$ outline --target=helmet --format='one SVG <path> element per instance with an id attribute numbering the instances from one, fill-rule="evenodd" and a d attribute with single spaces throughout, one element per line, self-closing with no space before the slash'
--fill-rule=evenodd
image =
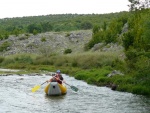
<path id="1" fill-rule="evenodd" d="M 58 70 L 55 72 L 59 73 L 62 71 Z"/>

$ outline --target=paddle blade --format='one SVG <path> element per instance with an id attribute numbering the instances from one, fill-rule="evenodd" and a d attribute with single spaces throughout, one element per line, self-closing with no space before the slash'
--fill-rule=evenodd
<path id="1" fill-rule="evenodd" d="M 74 90 L 76 93 L 78 90 L 78 88 L 74 86 L 70 86 L 72 90 Z"/>
<path id="2" fill-rule="evenodd" d="M 38 86 L 33 87 L 31 91 L 33 92 L 37 91 L 40 87 L 40 85 L 36 85 Z"/>

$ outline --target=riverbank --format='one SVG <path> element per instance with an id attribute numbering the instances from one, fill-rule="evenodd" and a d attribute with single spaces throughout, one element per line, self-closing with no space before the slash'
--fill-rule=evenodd
<path id="1" fill-rule="evenodd" d="M 47 55 L 38 55 L 38 56 L 30 54 L 23 54 L 11 55 L 4 58 L 1 58 L 1 67 L 8 69 L 13 69 L 22 70 L 14 73 L 20 74 L 25 73 L 37 73 L 54 72 L 58 69 L 59 69 L 63 72 L 61 73 L 67 74 L 74 77 L 79 80 L 83 80 L 89 84 L 93 84 L 99 86 L 104 86 L 109 87 L 114 90 L 125 92 L 130 92 L 134 94 L 149 96 L 150 96 L 150 77 L 141 74 L 141 75 L 136 76 L 135 73 L 128 73 L 128 68 L 126 65 L 126 63 L 122 57 L 122 52 L 120 51 L 110 52 L 112 51 L 106 52 L 86 52 L 78 54 L 57 55 L 45 56 Z M 123 74 L 116 74 L 113 76 L 109 76 L 109 73 L 110 74 L 115 71 L 115 70 Z M 13 73 L 15 72 L 10 72 Z"/>
<path id="2" fill-rule="evenodd" d="M 40 67 L 30 66 L 32 69 L 28 70 L 28 69 L 23 71 L 23 70 L 19 72 L 18 69 L 14 72 L 16 70 L 12 69 L 2 69 L 1 71 L 5 70 L 9 70 L 4 72 L 6 73 L 4 74 L 12 75 L 8 73 L 8 71 L 13 71 L 13 73 L 15 73 L 19 75 L 23 75 L 28 73 L 28 75 L 35 76 L 35 75 L 42 76 L 46 74 L 49 75 L 52 73 L 50 72 L 54 72 L 58 69 L 60 69 L 61 70 L 63 74 L 67 74 L 67 75 L 75 77 L 78 80 L 82 80 L 90 84 L 98 86 L 102 86 L 111 88 L 113 90 L 124 92 L 129 92 L 135 94 L 142 95 L 150 97 L 150 90 L 146 83 L 148 83 L 148 81 L 138 81 L 140 80 L 136 78 L 132 79 L 134 78 L 130 75 L 122 74 L 123 73 L 112 75 L 114 76 L 108 76 L 113 73 L 115 72 L 111 70 L 113 69 L 112 68 L 108 66 L 107 67 L 88 69 L 83 69 L 75 67 L 67 67 L 57 66 L 57 67 L 46 65 L 41 65 Z M 19 74 L 20 73 L 22 74 Z"/>

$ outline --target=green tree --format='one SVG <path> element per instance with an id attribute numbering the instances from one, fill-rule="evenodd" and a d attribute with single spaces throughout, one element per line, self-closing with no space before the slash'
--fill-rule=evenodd
<path id="1" fill-rule="evenodd" d="M 18 29 L 14 29 L 13 31 L 13 35 L 14 33 L 17 37 L 19 34 L 19 30 Z"/>
<path id="2" fill-rule="evenodd" d="M 92 24 L 89 22 L 84 22 L 81 24 L 81 28 L 87 30 L 88 29 L 92 29 Z"/>
<path id="3" fill-rule="evenodd" d="M 36 24 L 30 24 L 27 28 L 28 32 L 31 33 L 35 33 L 35 31 L 38 33 L 42 32 L 41 31 L 41 26 Z"/>
<path id="4" fill-rule="evenodd" d="M 48 22 L 42 22 L 41 24 L 42 32 L 52 31 L 53 30 L 53 26 Z"/>
<path id="5" fill-rule="evenodd" d="M 93 31 L 93 34 L 95 34 L 99 32 L 100 30 L 100 26 L 96 25 L 93 27 L 92 33 Z"/>
<path id="6" fill-rule="evenodd" d="M 38 32 L 35 28 L 33 31 L 33 35 L 39 34 L 38 33 Z"/>
<path id="7" fill-rule="evenodd" d="M 150 19 L 150 9 L 145 9 L 148 8 L 144 6 L 146 5 L 146 0 L 142 3 L 141 1 L 133 0 L 131 2 L 131 6 L 133 6 L 129 9 L 132 9 L 131 12 L 132 15 L 128 21 L 128 26 L 129 24 L 128 31 L 128 32 L 124 34 L 124 39 L 123 41 L 125 49 L 126 58 L 126 62 L 128 67 L 128 71 L 131 72 L 134 77 L 134 79 L 136 78 L 138 82 L 138 84 L 142 84 L 144 87 L 144 84 L 147 88 L 147 84 L 150 79 L 149 73 L 150 73 L 149 67 L 150 68 L 149 62 L 150 60 L 150 40 L 149 36 L 150 34 L 150 22 L 149 17 Z"/>
<path id="8" fill-rule="evenodd" d="M 148 8 L 150 8 L 150 0 L 127 0 L 132 4 L 129 5 L 130 9 L 130 11 L 134 11 L 143 9 Z"/>
<path id="9" fill-rule="evenodd" d="M 104 31 L 105 31 L 107 27 L 107 23 L 104 21 L 102 28 Z"/>

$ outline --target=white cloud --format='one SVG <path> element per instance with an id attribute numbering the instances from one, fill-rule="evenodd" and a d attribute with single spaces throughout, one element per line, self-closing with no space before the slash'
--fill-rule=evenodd
<path id="1" fill-rule="evenodd" d="M 79 14 L 89 14 L 94 13 L 99 14 L 115 12 L 124 11 L 128 11 L 128 7 L 126 6 L 129 4 L 128 0 L 1 0 L 0 5 L 0 18 L 10 17 L 14 17 L 31 16 L 39 15 L 56 14 L 76 13 Z"/>

